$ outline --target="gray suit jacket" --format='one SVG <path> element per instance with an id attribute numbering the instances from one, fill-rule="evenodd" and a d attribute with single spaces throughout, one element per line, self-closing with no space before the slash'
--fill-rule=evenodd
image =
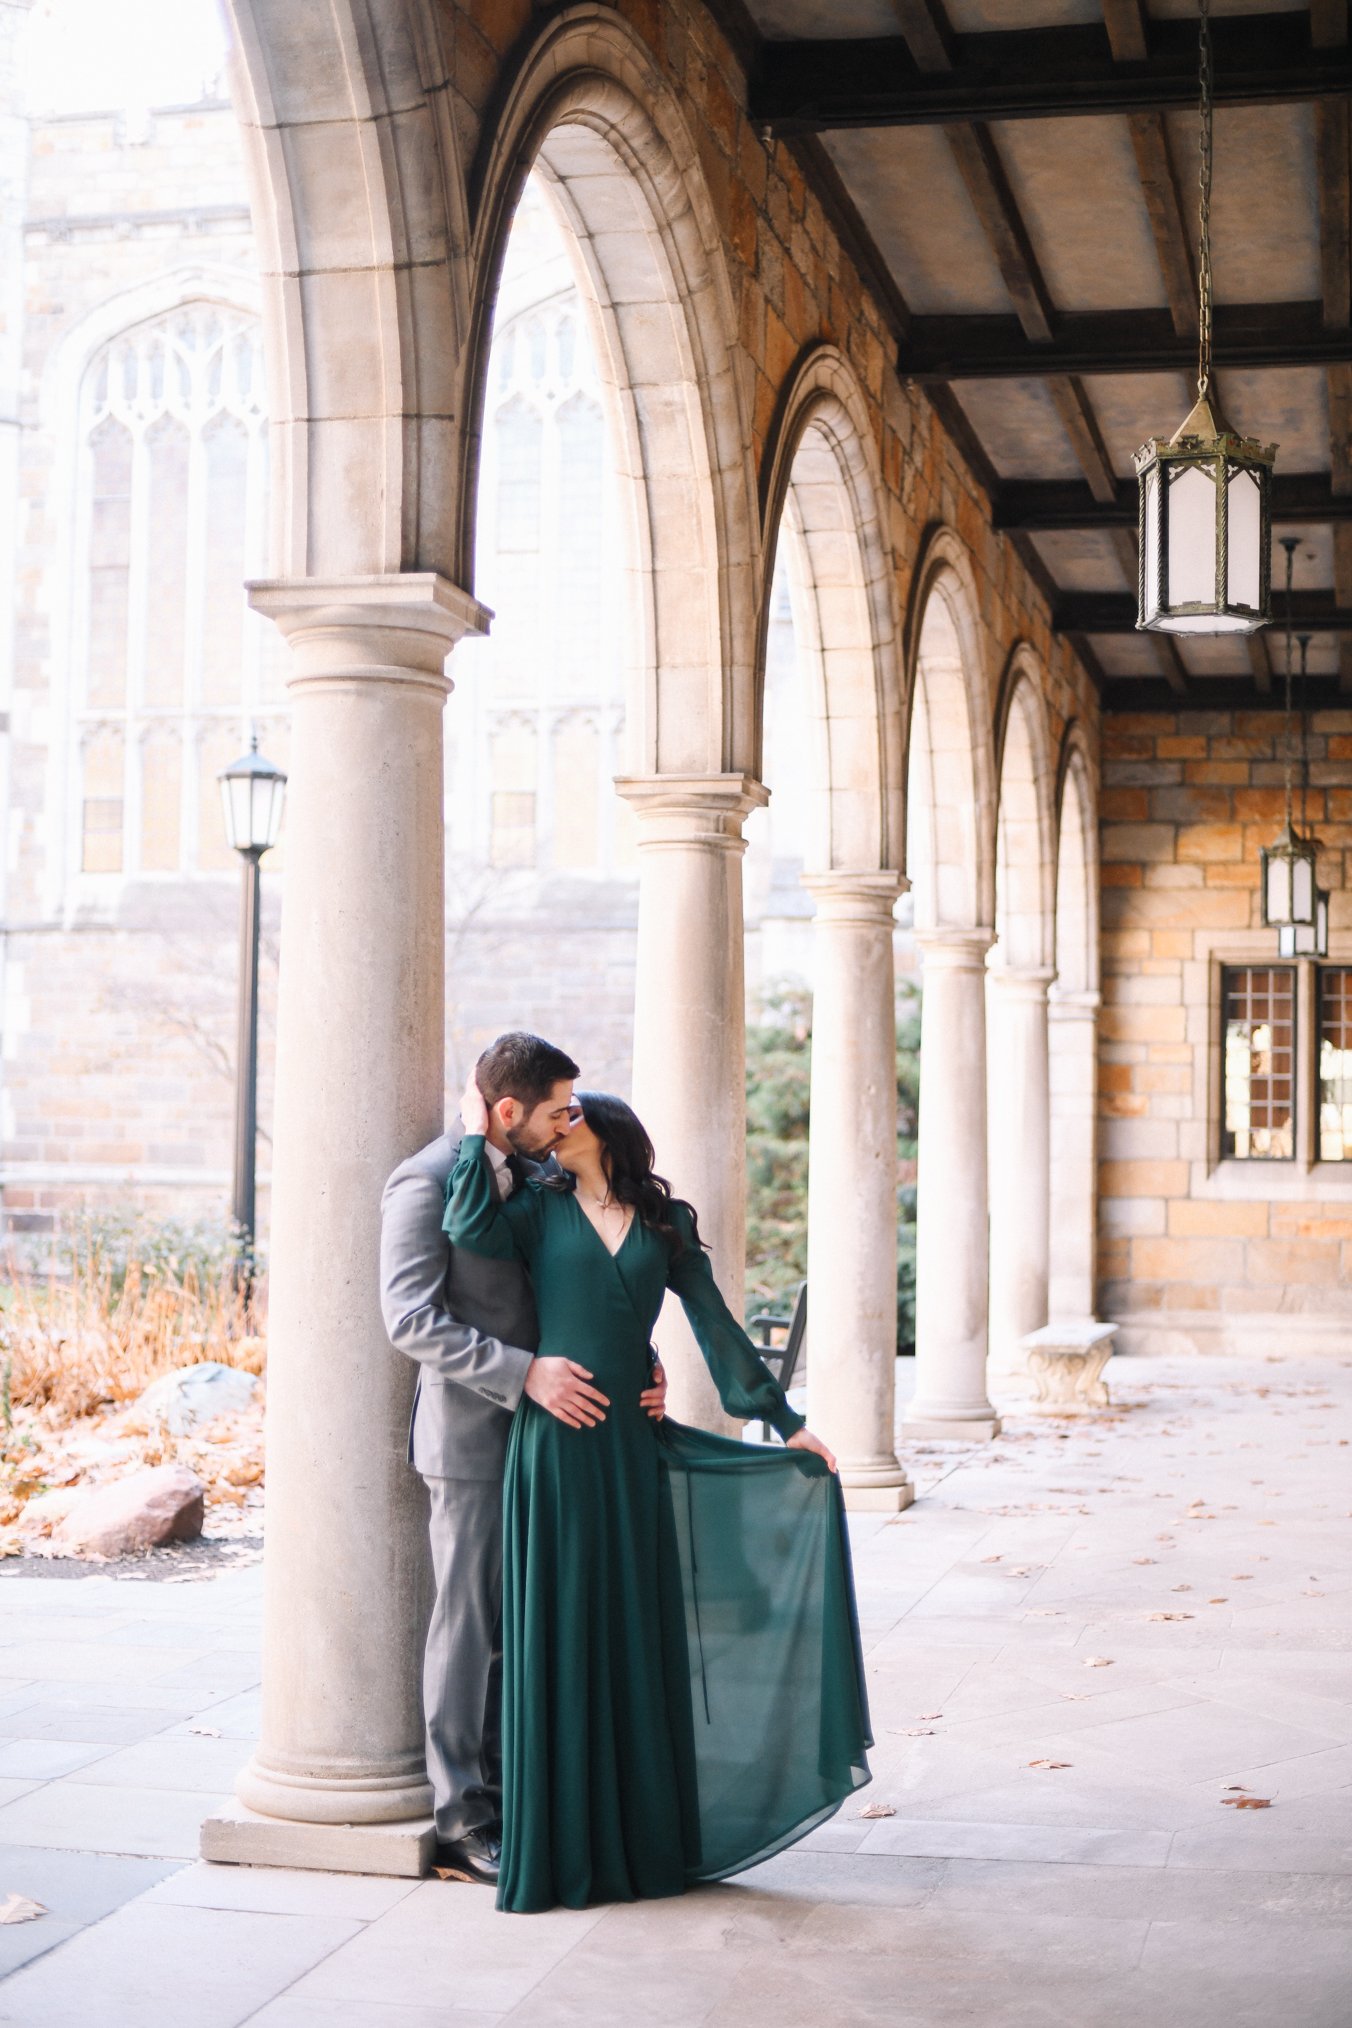
<path id="1" fill-rule="evenodd" d="M 442 1228 L 445 1192 L 462 1136 L 460 1129 L 441 1136 L 400 1164 L 389 1178 L 382 1197 L 381 1294 L 383 1317 L 392 1345 L 420 1365 L 409 1439 L 409 1460 L 426 1478 L 501 1479 L 511 1423 L 539 1337 L 533 1293 L 524 1268 L 514 1263 L 489 1260 L 452 1248 Z"/>

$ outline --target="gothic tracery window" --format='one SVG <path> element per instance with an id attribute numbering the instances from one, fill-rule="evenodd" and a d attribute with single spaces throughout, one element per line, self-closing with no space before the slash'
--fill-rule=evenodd
<path id="1" fill-rule="evenodd" d="M 266 624 L 247 611 L 243 579 L 262 570 L 266 475 L 265 409 L 258 321 L 237 310 L 198 300 L 119 334 L 100 348 L 85 372 L 80 395 L 72 666 L 76 812 L 74 862 L 83 874 L 182 875 L 227 869 L 232 860 L 223 835 L 216 773 L 240 753 L 254 724 L 272 758 L 284 765 L 286 720 L 279 648 Z"/>
<path id="2" fill-rule="evenodd" d="M 463 793 L 475 810 L 472 856 L 490 868 L 574 875 L 624 875 L 632 870 L 631 814 L 614 793 L 612 777 L 621 772 L 624 705 L 620 655 L 620 575 L 623 567 L 607 479 L 609 450 L 595 366 L 576 293 L 569 287 L 508 317 L 496 332 L 490 371 L 479 498 L 477 593 L 495 614 L 490 638 L 458 649 L 456 678 L 471 719 L 460 764 Z M 464 820 L 452 799 L 452 824 Z"/>

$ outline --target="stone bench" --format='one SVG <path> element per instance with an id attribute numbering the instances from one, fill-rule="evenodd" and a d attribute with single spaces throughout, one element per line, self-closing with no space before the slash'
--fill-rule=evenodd
<path id="1" fill-rule="evenodd" d="M 1035 1400 L 1029 1405 L 1035 1414 L 1086 1414 L 1110 1404 L 1109 1389 L 1101 1376 L 1111 1353 L 1118 1326 L 1090 1320 L 1080 1323 L 1048 1325 L 1027 1335 L 1020 1342 L 1026 1358 L 1026 1368 L 1035 1382 Z"/>

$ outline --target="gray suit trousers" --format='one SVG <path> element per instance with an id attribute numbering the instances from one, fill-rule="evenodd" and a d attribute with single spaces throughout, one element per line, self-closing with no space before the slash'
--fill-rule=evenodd
<path id="1" fill-rule="evenodd" d="M 459 1839 L 471 1830 L 500 1825 L 502 1814 L 501 1719 L 502 1637 L 501 1633 L 502 1521 L 503 1491 L 501 1480 L 426 1478 L 431 1501 L 429 1530 L 437 1593 L 427 1636 L 423 1681 L 428 1776 L 432 1785 L 437 1838 L 442 1841 Z"/>

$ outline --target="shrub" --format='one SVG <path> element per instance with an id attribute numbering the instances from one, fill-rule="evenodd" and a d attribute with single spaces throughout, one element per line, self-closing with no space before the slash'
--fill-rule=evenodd
<path id="1" fill-rule="evenodd" d="M 60 1421 L 86 1415 L 101 1406 L 131 1401 L 158 1375 L 177 1367 L 212 1359 L 261 1373 L 264 1361 L 262 1289 L 258 1283 L 249 1295 L 236 1283 L 234 1241 L 228 1227 L 155 1222 L 124 1215 L 90 1216 L 46 1246 L 41 1264 L 30 1246 L 12 1245 L 0 1291 L 0 1406 L 7 1422 L 13 1405 L 49 1409 Z"/>
<path id="2" fill-rule="evenodd" d="M 812 1002 L 810 991 L 796 982 L 780 982 L 764 991 L 747 1035 L 747 1307 L 748 1315 L 768 1307 L 788 1309 L 797 1285 L 807 1274 L 807 1194 Z M 919 992 L 907 984 L 899 993 L 897 1035 L 898 1226 L 897 1241 L 898 1351 L 914 1350 L 916 1161 L 919 1078 Z"/>

